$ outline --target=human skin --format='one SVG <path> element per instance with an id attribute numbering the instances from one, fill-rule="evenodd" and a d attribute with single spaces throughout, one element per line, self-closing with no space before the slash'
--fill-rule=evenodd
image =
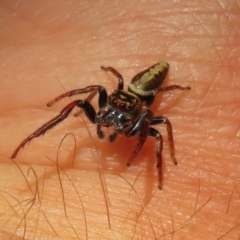
<path id="1" fill-rule="evenodd" d="M 240 235 L 240 148 L 239 144 L 240 130 L 240 91 L 239 6 L 237 2 L 221 1 L 208 1 L 208 5 L 188 2 L 134 1 L 108 2 L 82 1 L 60 2 L 27 1 L 16 3 L 1 0 L 0 6 L 0 64 L 1 137 L 0 200 L 0 239 L 57 239 L 238 239 Z M 178 166 L 173 164 L 170 156 L 165 126 L 156 126 L 164 137 L 163 164 L 163 190 L 157 189 L 157 171 L 155 167 L 155 139 L 149 138 L 131 166 L 127 169 L 126 164 L 137 143 L 137 138 L 127 139 L 121 135 L 114 144 L 97 138 L 94 125 L 85 118 L 71 116 L 40 138 L 35 139 L 20 152 L 14 162 L 9 158 L 21 141 L 43 124 L 58 114 L 61 109 L 69 103 L 71 99 L 65 99 L 49 108 L 45 104 L 65 91 L 84 87 L 91 84 L 105 85 L 109 93 L 117 87 L 117 78 L 100 70 L 100 65 L 115 67 L 125 78 L 125 89 L 135 74 L 161 60 L 169 62 L 170 69 L 164 85 L 178 84 L 191 87 L 190 91 L 175 91 L 159 94 L 151 108 L 157 116 L 165 115 L 172 122 Z M 33 195 L 38 186 L 38 196 Z M 66 138 L 60 147 L 60 142 L 68 134 Z M 111 132 L 106 128 L 106 136 Z M 57 158 L 58 147 L 60 152 Z"/>

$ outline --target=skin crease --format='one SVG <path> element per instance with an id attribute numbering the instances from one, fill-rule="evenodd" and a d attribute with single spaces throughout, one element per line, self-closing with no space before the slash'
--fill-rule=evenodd
<path id="1" fill-rule="evenodd" d="M 240 239 L 240 177 L 240 149 L 239 145 L 240 127 L 239 123 L 240 117 L 239 103 L 240 99 L 239 25 L 240 17 L 237 2 L 231 2 L 227 1 L 211 1 L 204 5 L 185 1 L 177 2 L 145 1 L 98 2 L 92 1 L 58 1 L 54 2 L 32 1 L 13 2 L 1 1 L 0 79 L 1 123 L 0 215 L 0 239 L 51 239 Z M 20 152 L 15 161 L 19 168 L 9 158 L 20 142 L 44 123 L 56 116 L 59 112 L 71 100 L 65 99 L 50 108 L 46 107 L 46 103 L 65 91 L 84 87 L 91 84 L 100 84 L 107 87 L 109 94 L 117 87 L 117 81 L 115 77 L 100 70 L 100 65 L 115 67 L 125 78 L 125 88 L 135 74 L 161 60 L 169 62 L 170 70 L 164 85 L 177 84 L 184 86 L 190 85 L 192 90 L 183 92 L 179 91 L 160 93 L 151 108 L 156 116 L 165 115 L 172 121 L 175 143 L 176 155 L 179 165 L 175 167 L 170 157 L 165 126 L 156 126 L 164 137 L 163 164 L 163 191 L 157 189 L 157 172 L 155 168 L 155 140 L 150 137 L 129 169 L 126 164 L 137 143 L 137 138 L 129 139 L 120 136 L 113 144 L 97 138 L 94 125 L 84 118 L 74 118 L 73 114 L 43 137 L 35 139 Z M 59 181 L 56 166 L 49 158 L 56 161 L 56 155 L 60 142 L 70 132 L 76 137 L 76 146 L 72 136 L 67 137 L 60 149 L 59 164 L 67 175 L 61 171 L 61 181 Z M 32 202 L 33 196 L 23 176 L 24 174 L 34 193 L 39 186 L 39 198 Z M 98 162 L 105 174 L 103 180 L 108 191 L 103 190 Z M 107 218 L 106 198 L 107 196 L 110 215 Z M 35 172 L 36 178 L 32 170 L 28 171 L 30 165 Z M 108 218 L 112 224 L 109 230 Z M 77 151 L 74 158 L 74 146 Z"/>

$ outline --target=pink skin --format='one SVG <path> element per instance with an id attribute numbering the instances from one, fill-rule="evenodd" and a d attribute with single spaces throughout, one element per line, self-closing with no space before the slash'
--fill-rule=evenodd
<path id="1" fill-rule="evenodd" d="M 0 182 L 2 197 L 0 203 L 1 224 L 0 239 L 7 239 L 13 233 L 15 237 L 24 235 L 20 230 L 15 232 L 23 216 L 17 201 L 22 202 L 26 213 L 30 205 L 23 201 L 33 197 L 20 171 L 9 158 L 20 142 L 44 123 L 56 115 L 70 102 L 67 98 L 49 108 L 45 105 L 64 91 L 84 87 L 90 84 L 100 84 L 106 86 L 110 93 L 117 87 L 117 79 L 100 69 L 100 65 L 115 67 L 125 78 L 125 88 L 136 73 L 160 60 L 169 62 L 170 70 L 164 86 L 172 84 L 190 85 L 192 89 L 184 92 L 178 91 L 160 93 L 151 109 L 158 115 L 166 115 L 172 123 L 175 143 L 176 155 L 179 165 L 175 167 L 170 156 L 165 126 L 158 127 L 164 137 L 163 164 L 163 191 L 157 190 L 157 171 L 154 167 L 155 161 L 155 139 L 148 139 L 130 168 L 125 167 L 138 140 L 119 137 L 114 144 L 97 138 L 94 125 L 84 118 L 92 135 L 92 140 L 81 118 L 75 118 L 73 114 L 43 137 L 34 140 L 21 151 L 15 161 L 23 171 L 34 191 L 36 187 L 36 179 L 30 170 L 27 176 L 28 164 L 32 166 L 37 175 L 42 203 L 35 202 L 26 219 L 26 226 L 22 223 L 19 228 L 26 229 L 26 239 L 54 239 L 74 237 L 78 235 L 80 239 L 86 238 L 83 208 L 87 217 L 88 239 L 131 239 L 132 235 L 150 239 L 158 238 L 164 234 L 175 230 L 174 239 L 217 239 L 226 233 L 225 239 L 238 239 L 240 226 L 239 200 L 240 162 L 240 148 L 239 144 L 240 120 L 239 104 L 240 100 L 239 25 L 240 15 L 235 12 L 240 6 L 213 2 L 207 5 L 185 1 L 180 3 L 154 2 L 103 2 L 88 1 L 82 2 L 34 2 L 26 0 L 15 5 L 7 1 L 1 5 L 1 20 L 0 24 L 1 40 L 0 49 L 1 69 L 0 74 L 1 84 L 0 105 L 1 119 L 0 137 L 1 155 Z M 81 196 L 83 207 L 74 189 L 67 178 L 61 172 L 67 217 L 65 216 L 61 189 L 55 165 L 48 158 L 55 160 L 60 141 L 70 132 L 76 136 L 76 155 L 73 162 L 74 142 L 73 137 L 67 137 L 60 151 L 59 163 L 66 172 Z M 99 174 L 94 146 L 97 150 L 104 175 L 110 210 L 111 231 L 109 231 L 104 193 Z M 200 208 L 190 221 L 186 220 Z M 134 188 L 129 195 L 130 187 L 135 182 Z"/>

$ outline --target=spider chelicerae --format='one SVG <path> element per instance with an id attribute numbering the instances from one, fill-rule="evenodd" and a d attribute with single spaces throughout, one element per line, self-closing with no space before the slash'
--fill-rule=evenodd
<path id="1" fill-rule="evenodd" d="M 38 129 L 24 140 L 15 150 L 11 157 L 13 159 L 17 157 L 18 151 L 34 138 L 41 136 L 47 131 L 65 119 L 75 107 L 82 109 L 89 120 L 96 125 L 96 130 L 97 134 L 100 139 L 104 138 L 103 127 L 111 127 L 113 132 L 109 137 L 109 142 L 114 142 L 118 134 L 123 134 L 127 137 L 131 137 L 137 135 L 139 139 L 138 143 L 131 157 L 127 163 L 127 166 L 130 166 L 145 142 L 148 136 L 154 137 L 157 142 L 156 152 L 158 175 L 158 187 L 162 189 L 162 157 L 163 141 L 161 133 L 156 129 L 151 126 L 161 124 L 166 124 L 168 135 L 168 139 L 170 146 L 170 151 L 174 164 L 177 164 L 174 151 L 174 144 L 171 124 L 167 117 L 163 116 L 154 116 L 154 113 L 148 108 L 153 102 L 158 92 L 168 91 L 177 89 L 182 90 L 190 90 L 189 86 L 185 87 L 174 85 L 163 87 L 161 86 L 168 72 L 169 64 L 165 62 L 159 62 L 134 76 L 127 90 L 124 90 L 124 80 L 121 74 L 112 67 L 105 67 L 101 66 L 102 70 L 110 72 L 118 78 L 118 83 L 117 90 L 115 90 L 109 96 L 105 87 L 100 85 L 91 85 L 84 88 L 73 90 L 65 93 L 59 96 L 47 104 L 49 108 L 55 103 L 63 98 L 86 93 L 90 93 L 86 99 L 79 99 L 71 102 L 54 118 Z M 96 112 L 91 103 L 91 99 L 98 93 L 99 94 L 98 103 L 99 110 Z M 80 115 L 77 112 L 75 116 Z"/>

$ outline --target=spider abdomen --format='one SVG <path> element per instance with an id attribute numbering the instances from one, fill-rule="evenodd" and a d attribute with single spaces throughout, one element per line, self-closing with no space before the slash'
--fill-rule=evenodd
<path id="1" fill-rule="evenodd" d="M 142 101 L 147 102 L 145 103 L 149 106 L 153 102 L 154 98 L 163 82 L 168 72 L 169 66 L 170 65 L 166 62 L 160 62 L 142 71 L 133 77 L 133 78 L 129 86 L 129 91 L 132 92 L 140 97 Z"/>

